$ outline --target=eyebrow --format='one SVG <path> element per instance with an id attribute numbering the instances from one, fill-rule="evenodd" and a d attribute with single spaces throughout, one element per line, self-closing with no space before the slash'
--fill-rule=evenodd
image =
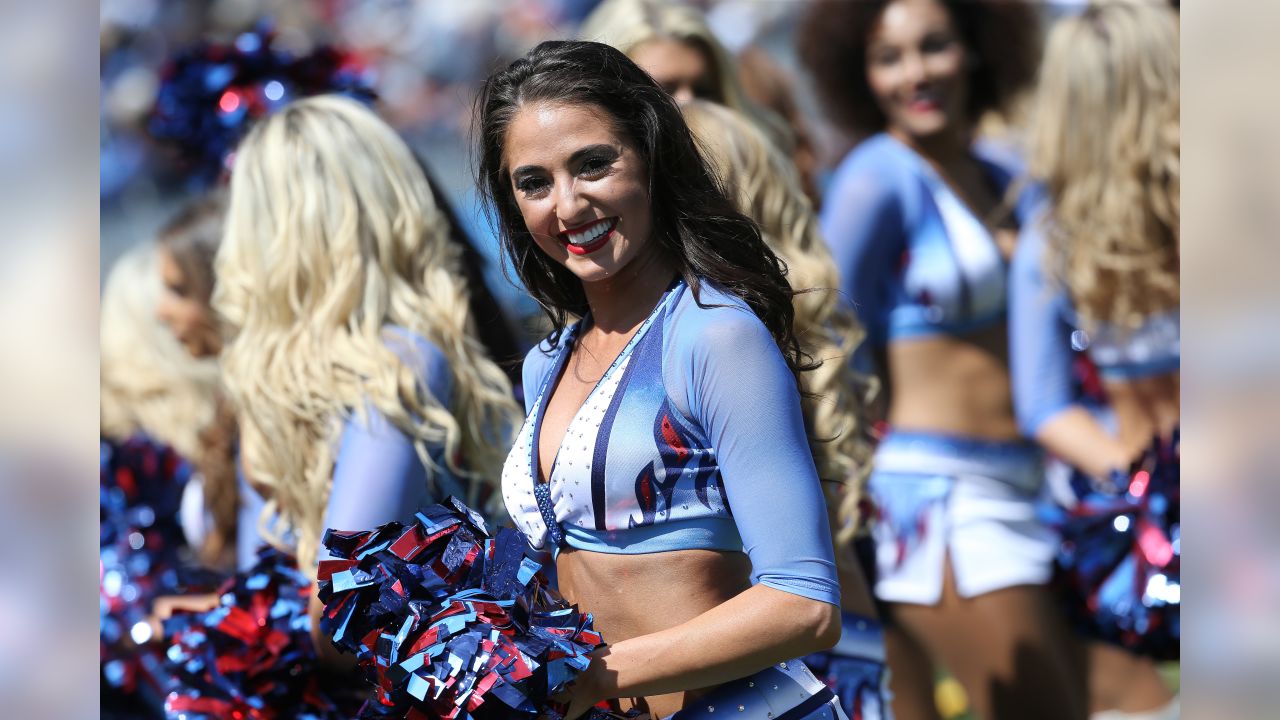
<path id="1" fill-rule="evenodd" d="M 595 154 L 611 154 L 615 156 L 620 154 L 619 150 L 610 144 L 600 143 L 582 147 L 574 152 L 569 159 L 569 164 L 575 164 L 587 156 Z M 511 172 L 512 179 L 518 179 L 524 176 L 543 170 L 542 166 L 536 165 L 522 165 Z"/>

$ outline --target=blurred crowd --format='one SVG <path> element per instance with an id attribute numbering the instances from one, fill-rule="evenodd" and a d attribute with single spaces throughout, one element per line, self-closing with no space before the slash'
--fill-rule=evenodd
<path id="1" fill-rule="evenodd" d="M 321 44 L 339 46 L 367 71 L 379 98 L 379 111 L 433 166 L 453 198 L 464 201 L 473 183 L 465 149 L 469 137 L 473 95 L 487 73 L 546 38 L 571 36 L 599 0 L 477 0 L 473 2 L 436 2 L 269 0 L 109 0 L 101 4 L 101 180 L 104 272 L 122 251 L 158 227 L 166 210 L 191 190 L 173 158 L 147 136 L 147 117 L 154 105 L 165 63 L 180 51 L 202 42 L 232 43 L 240 35 L 267 23 L 276 33 L 275 44 L 282 50 L 302 56 Z M 730 47 L 743 47 L 757 38 L 777 35 L 795 20 L 797 8 L 788 3 L 722 0 L 698 3 Z"/>

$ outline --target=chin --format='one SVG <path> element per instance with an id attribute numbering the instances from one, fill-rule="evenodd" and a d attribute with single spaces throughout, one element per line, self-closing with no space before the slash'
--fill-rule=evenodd
<path id="1" fill-rule="evenodd" d="M 911 136 L 921 140 L 927 140 L 942 134 L 952 127 L 951 121 L 943 115 L 935 118 L 921 118 L 905 124 Z"/>
<path id="2" fill-rule="evenodd" d="M 582 282 L 587 284 L 606 280 L 615 276 L 619 269 L 612 263 L 603 265 L 590 260 L 580 260 L 576 263 L 571 261 L 567 264 L 568 269 Z"/>
<path id="3" fill-rule="evenodd" d="M 588 255 L 577 255 L 562 249 L 563 254 L 556 260 L 582 282 L 590 283 L 609 279 L 617 275 L 627 263 L 625 248 L 617 246 L 616 239 Z"/>

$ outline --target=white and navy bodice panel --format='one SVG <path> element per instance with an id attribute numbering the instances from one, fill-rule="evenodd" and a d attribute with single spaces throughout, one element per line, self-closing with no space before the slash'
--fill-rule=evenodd
<path id="1" fill-rule="evenodd" d="M 1031 437 L 1048 420 L 1077 401 L 1072 363 L 1076 352 L 1086 355 L 1104 381 L 1122 382 L 1176 372 L 1180 369 L 1180 312 L 1176 309 L 1147 316 L 1138 327 L 1128 328 L 1100 322 L 1085 326 L 1080 320 L 1063 286 L 1049 277 L 1045 267 L 1046 243 L 1043 207 L 1035 220 L 1022 228 L 1011 271 L 1010 330 L 1010 365 L 1016 412 L 1022 432 Z"/>
<path id="2" fill-rule="evenodd" d="M 756 582 L 828 602 L 839 602 L 824 501 L 805 434 L 796 382 L 767 329 L 741 300 L 703 282 L 700 292 L 701 306 L 683 281 L 675 282 L 598 383 L 569 424 L 545 483 L 539 481 L 538 443 L 544 410 L 569 360 L 581 324 L 570 325 L 555 342 L 544 341 L 527 356 L 524 370 L 528 415 L 504 467 L 501 489 L 512 521 L 535 548 L 557 550 L 562 546 L 607 553 L 636 554 L 692 549 L 748 552 Z"/>
<path id="3" fill-rule="evenodd" d="M 701 434 L 680 419 L 667 397 L 662 377 L 663 330 L 670 318 L 665 311 L 680 293 L 668 292 L 594 388 L 567 428 L 547 483 L 533 483 L 539 463 L 538 436 L 553 382 L 561 375 L 580 326 L 569 326 L 554 349 L 550 365 L 527 360 L 540 378 L 529 414 L 504 469 L 504 492 L 509 503 L 524 507 L 521 529 L 537 548 L 569 541 L 571 545 L 598 549 L 603 545 L 620 552 L 650 552 L 673 548 L 677 537 L 689 534 L 669 522 L 688 521 L 695 527 L 702 547 L 733 551 L 742 548 L 720 485 L 714 452 Z"/>
<path id="4" fill-rule="evenodd" d="M 878 346 L 896 339 L 963 334 L 1005 321 L 1008 265 L 989 231 L 924 159 L 899 141 L 883 133 L 861 142 L 835 171 L 825 197 L 821 225 L 841 277 L 841 287 L 869 332 L 871 344 Z M 973 149 L 996 192 L 1005 193 L 1012 180 L 1014 171 L 981 145 Z M 1021 218 L 1022 204 L 1017 204 L 1014 213 Z"/>

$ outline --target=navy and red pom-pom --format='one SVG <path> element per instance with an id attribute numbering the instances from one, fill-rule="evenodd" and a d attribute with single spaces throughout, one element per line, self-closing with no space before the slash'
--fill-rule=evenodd
<path id="1" fill-rule="evenodd" d="M 522 535 L 505 527 L 492 536 L 479 516 L 453 497 L 447 503 L 422 510 L 410 524 L 390 523 L 368 532 L 327 531 L 323 542 L 335 559 L 321 562 L 319 572 L 320 597 L 326 606 L 320 625 L 339 649 L 355 654 L 376 692 L 359 717 L 447 718 L 458 719 L 555 717 L 562 709 L 549 699 L 566 690 L 590 662 L 589 654 L 604 643 L 592 626 L 592 615 L 579 612 L 553 591 Z"/>
<path id="2" fill-rule="evenodd" d="M 106 686 L 130 695 L 139 689 L 159 693 L 161 680 L 158 659 L 150 645 L 152 629 L 149 619 L 153 600 L 159 596 L 203 591 L 215 586 L 222 578 L 188 563 L 186 542 L 177 518 L 181 497 L 193 468 L 171 448 L 140 435 L 121 441 L 105 441 L 100 444 L 100 648 L 102 679 Z"/>
<path id="3" fill-rule="evenodd" d="M 148 122 L 150 136 L 175 148 L 185 173 L 195 184 L 206 185 L 218 180 L 234 147 L 253 122 L 297 98 L 324 93 L 339 93 L 370 102 L 375 96 L 362 63 L 351 54 L 323 45 L 300 57 L 275 45 L 275 33 L 266 27 L 242 34 L 231 44 L 202 44 L 173 56 L 162 72 L 162 82 Z"/>
<path id="4" fill-rule="evenodd" d="M 1087 634 L 1158 659 L 1177 659 L 1180 654 L 1180 453 L 1176 430 L 1171 440 L 1158 440 L 1133 465 L 1128 473 L 1116 473 L 1117 493 L 1102 492 L 1080 477 L 1074 483 L 1079 501 L 1062 522 L 1063 545 L 1058 559 L 1057 582 L 1065 589 L 1073 621 Z"/>
<path id="5" fill-rule="evenodd" d="M 179 613 L 165 622 L 165 636 L 171 639 L 166 661 L 176 687 L 165 700 L 166 717 L 193 720 L 240 717 L 246 720 L 332 720 L 351 717 L 319 684 L 317 656 L 310 635 L 310 621 L 307 610 L 313 583 L 298 570 L 292 557 L 268 547 L 261 548 L 256 566 L 231 578 L 223 587 L 218 608 L 199 613 Z"/>

